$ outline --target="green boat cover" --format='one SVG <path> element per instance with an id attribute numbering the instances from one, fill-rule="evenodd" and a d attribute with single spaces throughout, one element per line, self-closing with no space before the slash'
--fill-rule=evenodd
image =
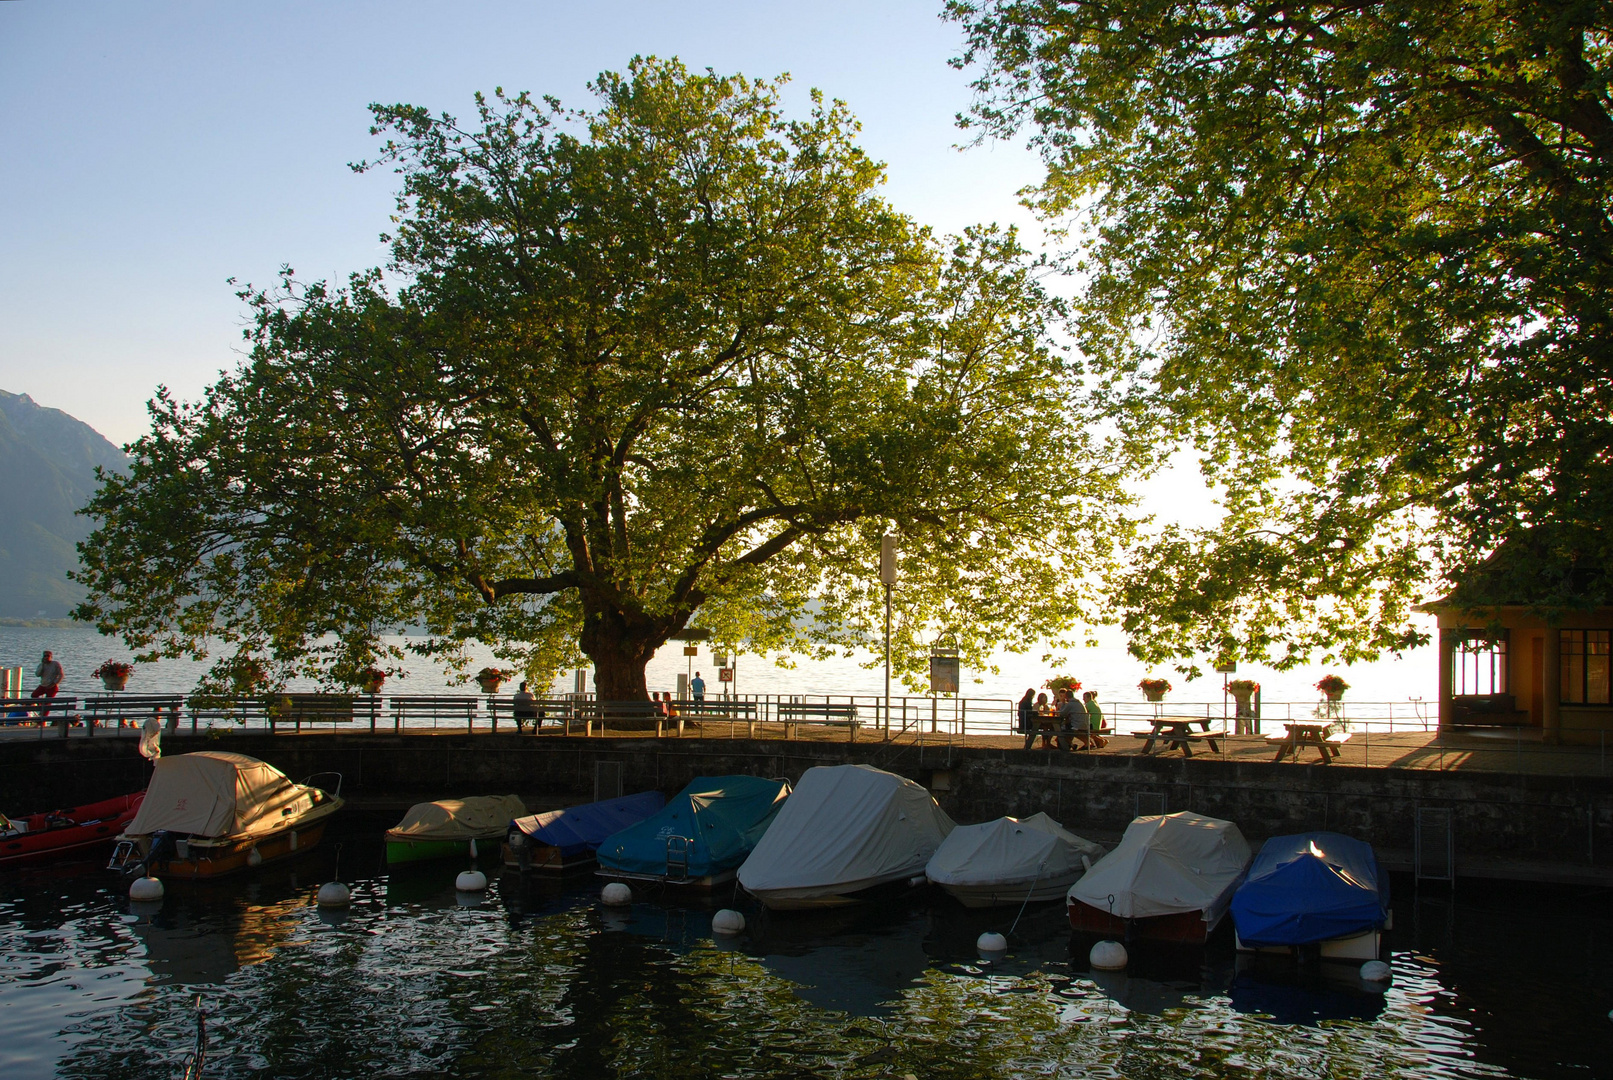
<path id="1" fill-rule="evenodd" d="M 386 839 L 396 841 L 410 841 L 492 839 L 502 838 L 510 819 L 526 816 L 526 807 L 517 795 L 468 797 L 416 804 L 405 815 L 399 824 L 386 833 Z"/>
<path id="2" fill-rule="evenodd" d="M 602 868 L 633 874 L 665 877 L 668 867 L 668 842 L 674 836 L 688 840 L 688 878 L 702 878 L 736 869 L 756 846 L 791 791 L 786 781 L 739 775 L 696 778 L 657 813 L 606 838 L 596 854 Z"/>

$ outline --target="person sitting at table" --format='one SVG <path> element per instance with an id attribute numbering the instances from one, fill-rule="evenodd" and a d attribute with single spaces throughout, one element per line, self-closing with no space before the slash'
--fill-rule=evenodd
<path id="1" fill-rule="evenodd" d="M 1086 691 L 1083 695 L 1084 710 L 1087 715 L 1089 724 L 1088 737 L 1088 745 L 1100 748 L 1106 745 L 1107 741 L 1100 733 L 1105 724 L 1102 709 L 1096 702 L 1097 691 Z"/>
<path id="2" fill-rule="evenodd" d="M 1061 722 L 1058 739 L 1059 750 L 1072 751 L 1075 741 L 1079 738 L 1085 746 L 1088 719 L 1084 707 L 1076 701 L 1071 691 L 1060 689 L 1058 693 L 1059 706 L 1056 714 Z"/>
<path id="3" fill-rule="evenodd" d="M 1036 717 L 1043 718 L 1052 716 L 1054 711 L 1048 700 L 1048 695 L 1044 692 L 1037 694 L 1035 707 Z M 1041 733 L 1041 748 L 1050 749 L 1052 745 L 1052 732 L 1048 729 L 1044 729 L 1038 723 L 1038 729 Z"/>
<path id="4" fill-rule="evenodd" d="M 1017 708 L 1017 719 L 1019 730 L 1025 736 L 1024 749 L 1031 749 L 1038 730 L 1036 709 L 1034 703 L 1035 688 L 1028 688 L 1025 694 L 1019 702 Z"/>

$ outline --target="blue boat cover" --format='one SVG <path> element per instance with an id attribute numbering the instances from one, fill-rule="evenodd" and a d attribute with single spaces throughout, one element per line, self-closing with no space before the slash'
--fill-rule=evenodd
<path id="1" fill-rule="evenodd" d="M 606 838 L 628 826 L 643 820 L 664 806 L 666 800 L 658 790 L 636 794 L 533 815 L 512 820 L 509 828 L 518 829 L 537 843 L 557 848 L 563 859 L 593 853 Z"/>
<path id="2" fill-rule="evenodd" d="M 661 877 L 667 874 L 669 837 L 678 836 L 688 839 L 688 877 L 699 878 L 736 869 L 756 846 L 791 790 L 787 782 L 742 775 L 696 778 L 657 813 L 610 836 L 596 852 L 600 865 L 610 870 Z"/>
<path id="3" fill-rule="evenodd" d="M 1388 878 L 1379 865 L 1369 844 L 1337 833 L 1313 832 L 1270 838 L 1262 848 L 1250 868 L 1247 879 L 1233 897 L 1230 908 L 1240 940 L 1256 946 L 1302 945 L 1363 932 L 1383 926 L 1389 902 Z"/>

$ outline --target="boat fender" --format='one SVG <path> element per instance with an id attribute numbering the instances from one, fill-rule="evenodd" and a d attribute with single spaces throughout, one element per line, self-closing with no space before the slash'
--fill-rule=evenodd
<path id="1" fill-rule="evenodd" d="M 249 851 L 247 857 L 247 862 L 249 866 L 254 867 L 260 866 L 263 862 L 263 858 L 257 847 L 253 846 Z"/>
<path id="2" fill-rule="evenodd" d="M 130 885 L 129 896 L 132 901 L 145 902 L 161 900 L 164 895 L 164 888 L 162 883 L 158 878 L 146 876 L 137 879 Z"/>
<path id="3" fill-rule="evenodd" d="M 478 858 L 478 849 L 476 840 L 474 837 L 469 840 L 469 854 L 471 859 L 474 860 Z"/>
<path id="4" fill-rule="evenodd" d="M 982 953 L 995 954 L 1005 953 L 1009 945 L 1004 935 L 993 932 L 985 932 L 978 936 L 976 944 L 977 950 Z"/>
<path id="5" fill-rule="evenodd" d="M 928 880 L 925 875 L 921 874 L 909 879 L 908 884 L 908 888 L 916 888 L 921 887 L 926 884 Z"/>
<path id="6" fill-rule="evenodd" d="M 1083 867 L 1083 872 L 1090 872 L 1092 867 L 1092 863 L 1090 859 L 1085 853 L 1080 856 L 1080 861 Z"/>
<path id="7" fill-rule="evenodd" d="M 1360 977 L 1367 982 L 1383 982 L 1388 981 L 1391 975 L 1390 965 L 1380 960 L 1373 960 L 1363 964 L 1360 970 Z"/>
<path id="8" fill-rule="evenodd" d="M 714 914 L 712 922 L 712 928 L 715 934 L 736 935 L 744 931 L 746 923 L 742 913 L 732 909 L 721 909 Z"/>
<path id="9" fill-rule="evenodd" d="M 508 832 L 507 842 L 513 850 L 519 851 L 523 849 L 527 846 L 527 838 L 524 832 L 519 829 L 513 829 Z"/>
<path id="10" fill-rule="evenodd" d="M 601 895 L 601 902 L 609 906 L 625 906 L 632 903 L 632 891 L 626 884 L 619 882 L 613 882 L 604 886 Z"/>
<path id="11" fill-rule="evenodd" d="M 293 852 L 298 850 L 298 836 L 297 831 L 293 830 L 289 832 L 288 843 L 288 850 Z"/>
<path id="12" fill-rule="evenodd" d="M 320 887 L 316 895 L 316 902 L 319 907 L 326 908 L 345 908 L 351 904 L 351 893 L 349 887 L 340 881 L 330 881 Z"/>
<path id="13" fill-rule="evenodd" d="M 457 876 L 455 884 L 457 890 L 464 892 L 480 892 L 486 890 L 488 882 L 485 874 L 476 870 L 466 870 Z"/>
<path id="14" fill-rule="evenodd" d="M 1089 961 L 1092 968 L 1105 971 L 1116 971 L 1125 969 L 1129 959 L 1126 949 L 1119 941 L 1105 940 L 1094 945 L 1089 954 Z"/>

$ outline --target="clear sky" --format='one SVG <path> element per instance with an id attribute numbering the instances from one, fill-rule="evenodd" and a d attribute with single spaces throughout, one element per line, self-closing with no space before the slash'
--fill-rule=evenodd
<path id="1" fill-rule="evenodd" d="M 764 3 L 490 2 L 160 2 L 156 0 L 18 0 L 0 4 L 0 387 L 78 416 L 120 444 L 147 430 L 144 403 L 161 383 L 190 398 L 239 357 L 245 311 L 226 278 L 268 285 L 282 263 L 304 278 L 340 278 L 386 259 L 376 236 L 386 228 L 395 176 L 385 171 L 356 176 L 346 165 L 373 152 L 366 105 L 404 101 L 464 116 L 476 90 L 531 90 L 579 107 L 592 103 L 584 84 L 601 70 L 621 70 L 634 54 L 678 55 L 690 68 L 793 77 L 792 106 L 800 110 L 809 86 L 847 101 L 864 122 L 864 148 L 889 165 L 888 198 L 905 212 L 946 232 L 976 221 L 1029 222 L 1014 193 L 1040 175 L 1035 157 L 1022 146 L 992 145 L 962 150 L 954 116 L 970 104 L 969 77 L 946 63 L 960 51 L 960 27 L 939 19 L 940 0 Z"/>

